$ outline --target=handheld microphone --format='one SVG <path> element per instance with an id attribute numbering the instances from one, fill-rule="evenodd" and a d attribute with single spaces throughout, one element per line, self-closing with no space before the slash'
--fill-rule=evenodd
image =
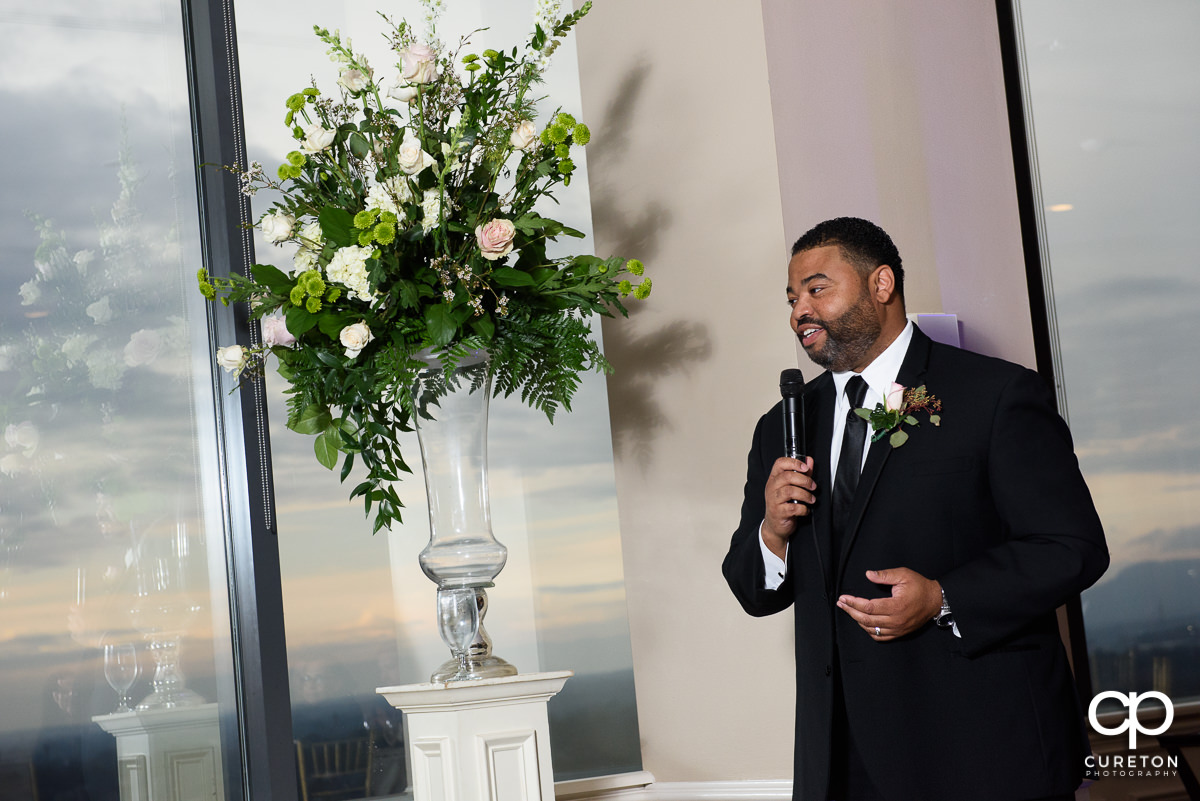
<path id="1" fill-rule="evenodd" d="M 802 396 L 804 385 L 804 380 L 800 369 L 784 369 L 780 376 L 780 390 L 782 398 L 782 405 L 784 440 L 784 454 L 790 458 L 803 459 L 806 446 L 804 439 L 805 433 L 804 406 Z"/>

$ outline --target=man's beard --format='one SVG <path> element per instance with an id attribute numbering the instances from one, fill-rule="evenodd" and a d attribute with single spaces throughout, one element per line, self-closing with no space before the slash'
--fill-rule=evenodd
<path id="1" fill-rule="evenodd" d="M 876 314 L 868 293 L 864 291 L 855 305 L 835 319 L 828 321 L 807 317 L 800 321 L 815 323 L 823 327 L 826 334 L 825 345 L 818 350 L 805 347 L 806 353 L 812 361 L 824 368 L 834 372 L 845 372 L 859 364 L 875 344 L 882 332 L 882 325 Z"/>

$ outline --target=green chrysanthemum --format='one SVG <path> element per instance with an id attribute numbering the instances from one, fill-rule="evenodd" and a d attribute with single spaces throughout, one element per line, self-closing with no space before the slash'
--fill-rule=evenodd
<path id="1" fill-rule="evenodd" d="M 566 143 L 563 143 L 555 146 L 555 156 L 560 159 L 565 159 L 569 158 L 570 148 Z"/>
<path id="2" fill-rule="evenodd" d="M 210 301 L 215 299 L 216 295 L 214 286 L 210 283 L 205 281 L 206 282 L 200 282 L 199 289 L 203 296 Z"/>
<path id="3" fill-rule="evenodd" d="M 326 285 L 319 273 L 315 270 L 307 270 L 297 277 L 297 285 L 302 287 L 307 295 L 316 297 L 324 293 Z"/>
<path id="4" fill-rule="evenodd" d="M 629 280 L 623 280 L 619 282 L 617 289 L 622 296 L 628 295 L 633 290 L 633 286 Z"/>
<path id="5" fill-rule="evenodd" d="M 570 132 L 566 126 L 556 123 L 548 128 L 546 132 L 549 142 L 547 143 L 558 144 L 565 142 Z"/>
<path id="6" fill-rule="evenodd" d="M 394 224 L 380 222 L 374 229 L 374 238 L 379 244 L 384 245 L 390 244 L 394 241 L 396 234 L 396 229 Z"/>
<path id="7" fill-rule="evenodd" d="M 558 171 L 564 175 L 568 175 L 574 171 L 575 165 L 571 159 L 561 159 L 558 164 Z"/>
<path id="8" fill-rule="evenodd" d="M 282 181 L 287 181 L 290 177 L 291 164 L 281 164 L 277 171 L 278 178 Z"/>
<path id="9" fill-rule="evenodd" d="M 292 288 L 289 294 L 289 300 L 293 306 L 299 306 L 303 304 L 307 294 L 303 286 L 298 284 Z"/>
<path id="10" fill-rule="evenodd" d="M 398 223 L 397 215 L 390 211 L 382 211 L 379 216 L 380 222 L 395 225 Z"/>
<path id="11" fill-rule="evenodd" d="M 555 119 L 555 124 L 570 128 L 575 126 L 577 122 L 573 116 L 565 112 L 560 112 Z"/>
<path id="12" fill-rule="evenodd" d="M 644 300 L 651 294 L 652 286 L 652 282 L 650 278 L 645 278 L 642 283 L 635 288 L 633 292 L 635 299 Z"/>
<path id="13" fill-rule="evenodd" d="M 296 93 L 287 98 L 286 103 L 287 108 L 292 111 L 298 111 L 304 107 L 306 100 L 305 94 L 300 93 Z"/>
<path id="14" fill-rule="evenodd" d="M 631 274 L 638 276 L 642 276 L 644 272 L 644 265 L 640 260 L 632 259 L 626 263 L 625 268 Z"/>
<path id="15" fill-rule="evenodd" d="M 292 151 L 287 154 L 286 158 L 291 165 L 295 167 L 301 167 L 307 162 L 307 157 L 299 151 Z"/>
<path id="16" fill-rule="evenodd" d="M 375 212 L 368 210 L 364 210 L 358 212 L 353 219 L 354 226 L 359 229 L 368 229 L 374 226 L 376 218 Z"/>
<path id="17" fill-rule="evenodd" d="M 341 297 L 341 288 L 334 286 L 330 286 L 325 298 L 328 303 L 334 303 Z"/>
<path id="18" fill-rule="evenodd" d="M 590 130 L 584 123 L 575 124 L 572 134 L 574 144 L 580 146 L 584 146 L 588 144 L 590 140 Z"/>
<path id="19" fill-rule="evenodd" d="M 364 247 L 369 246 L 373 239 L 373 230 L 368 230 L 359 232 L 358 241 L 359 246 Z"/>
<path id="20" fill-rule="evenodd" d="M 322 306 L 321 298 L 309 296 L 305 302 L 305 309 L 310 313 L 315 314 L 319 312 Z"/>

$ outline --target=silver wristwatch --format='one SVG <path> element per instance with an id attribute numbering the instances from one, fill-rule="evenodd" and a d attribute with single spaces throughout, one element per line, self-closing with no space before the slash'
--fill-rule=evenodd
<path id="1" fill-rule="evenodd" d="M 933 619 L 936 625 L 941 628 L 946 629 L 950 628 L 953 624 L 953 617 L 943 589 L 941 591 L 941 606 L 939 611 Z"/>

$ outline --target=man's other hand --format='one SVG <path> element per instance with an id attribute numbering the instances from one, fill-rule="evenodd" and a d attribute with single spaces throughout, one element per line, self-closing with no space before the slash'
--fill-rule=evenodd
<path id="1" fill-rule="evenodd" d="M 887 598 L 866 599 L 847 595 L 839 596 L 837 605 L 863 627 L 874 640 L 883 642 L 905 636 L 930 622 L 941 608 L 941 587 L 937 581 L 928 579 L 913 570 L 902 567 L 878 571 L 867 571 L 865 575 L 872 583 L 891 586 L 891 596 Z"/>
<path id="2" fill-rule="evenodd" d="M 788 540 L 795 531 L 799 518 L 809 515 L 809 506 L 814 502 L 816 485 L 812 478 L 813 462 L 811 456 L 801 460 L 781 456 L 774 464 L 765 486 L 764 495 L 766 509 L 762 535 L 764 544 L 774 553 L 783 558 Z"/>

